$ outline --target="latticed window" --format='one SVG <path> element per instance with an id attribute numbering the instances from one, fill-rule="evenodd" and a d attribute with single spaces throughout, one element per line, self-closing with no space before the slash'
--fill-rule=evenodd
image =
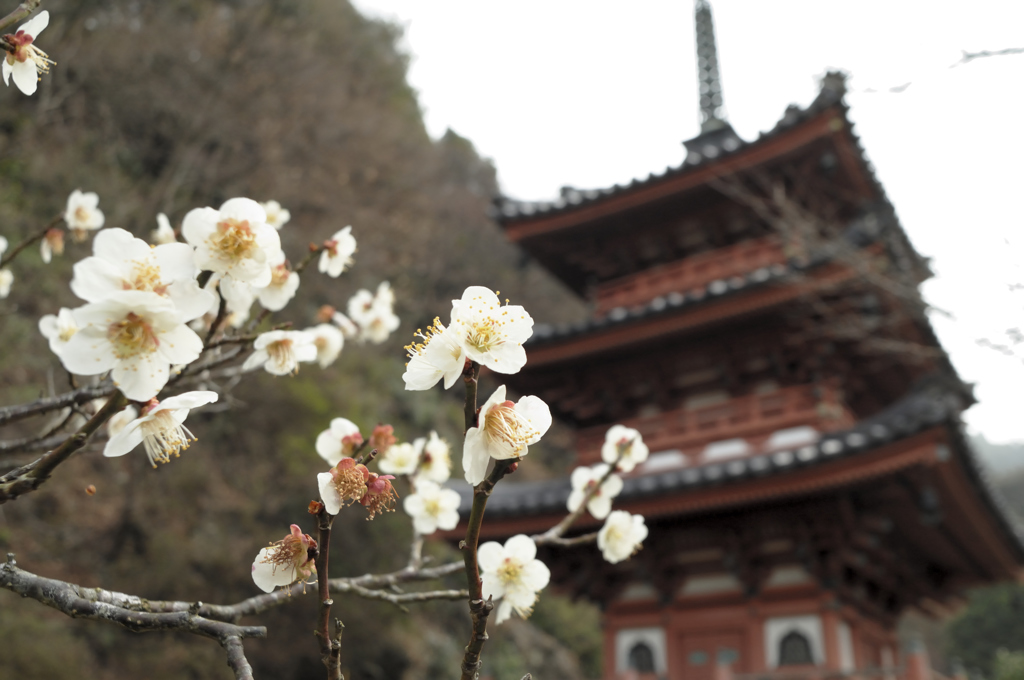
<path id="1" fill-rule="evenodd" d="M 810 665 L 814 664 L 810 643 L 807 637 L 801 633 L 795 631 L 791 631 L 782 638 L 779 644 L 779 666 L 792 665 Z"/>
<path id="2" fill-rule="evenodd" d="M 643 642 L 638 642 L 632 646 L 628 654 L 628 665 L 629 669 L 634 670 L 640 673 L 655 673 L 655 668 L 654 655 L 650 646 Z"/>

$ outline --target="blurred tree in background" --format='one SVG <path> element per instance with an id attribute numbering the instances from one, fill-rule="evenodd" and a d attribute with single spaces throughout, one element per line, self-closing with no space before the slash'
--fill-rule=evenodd
<path id="1" fill-rule="evenodd" d="M 46 0 L 52 18 L 46 44 L 58 64 L 31 99 L 6 90 L 0 113 L 0 226 L 12 242 L 62 211 L 70 190 L 98 191 L 108 223 L 146 238 L 164 211 L 176 227 L 187 210 L 241 195 L 280 201 L 293 215 L 281 234 L 285 251 L 294 254 L 351 223 L 360 246 L 351 276 L 338 280 L 306 274 L 289 313 L 302 324 L 325 302 L 340 306 L 356 289 L 391 280 L 402 325 L 387 345 L 347 348 L 331 370 L 304 369 L 295 379 L 252 378 L 227 401 L 238 417 L 195 419 L 203 439 L 172 464 L 153 471 L 142 455 L 104 460 L 94 445 L 66 465 L 39 493 L 0 508 L 0 549 L 15 551 L 24 568 L 69 581 L 159 598 L 233 602 L 256 593 L 248 572 L 252 556 L 294 521 L 313 530 L 304 508 L 316 494 L 314 475 L 323 468 L 312 442 L 332 417 L 343 415 L 367 430 L 379 421 L 391 422 L 402 441 L 425 435 L 432 428 L 454 443 L 462 437 L 461 403 L 457 398 L 409 399 L 403 389 L 404 345 L 470 283 L 488 286 L 526 306 L 538 321 L 573 321 L 585 312 L 578 301 L 517 254 L 485 215 L 497 187 L 493 167 L 453 131 L 435 141 L 425 132 L 415 94 L 405 81 L 407 58 L 397 49 L 398 28 L 361 17 L 345 0 L 80 0 Z M 183 636 L 139 636 L 99 623 L 70 621 L 38 604 L 0 592 L 1 678 L 230 678 L 218 646 Z M 359 621 L 345 630 L 346 678 L 455 677 L 469 625 L 462 605 L 437 602 L 406 616 L 390 605 L 338 598 L 342 620 Z M 56 358 L 41 349 L 37 319 L 75 301 L 67 287 L 72 264 L 89 251 L 69 242 L 66 255 L 45 266 L 34 252 L 22 256 L 11 296 L 0 307 L 0 376 L 4 405 L 38 397 L 41 389 L 63 390 L 67 379 Z M 537 664 L 501 662 L 523 654 L 523 644 L 549 656 L 562 677 L 581 677 L 580 665 L 562 646 L 569 642 L 588 678 L 600 675 L 598 618 L 589 607 L 545 598 L 534 622 L 494 630 L 494 665 L 488 672 L 503 680 Z M 323 676 L 311 631 L 317 605 L 313 596 L 263 615 L 272 635 L 247 649 L 257 676 L 296 680 Z M 395 513 L 367 522 L 338 518 L 332 576 L 401 567 L 411 530 L 407 518 Z M 567 447 L 567 435 L 552 430 L 522 474 L 547 475 L 540 463 Z M 4 433 L 13 438 L 42 429 L 41 421 L 26 421 Z M 0 454 L 0 471 L 28 461 L 26 456 Z M 444 545 L 429 545 L 428 553 L 451 553 Z"/>

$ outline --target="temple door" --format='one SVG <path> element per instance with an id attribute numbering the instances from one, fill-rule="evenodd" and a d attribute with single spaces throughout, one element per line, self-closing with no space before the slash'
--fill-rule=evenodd
<path id="1" fill-rule="evenodd" d="M 716 664 L 720 662 L 730 665 L 734 671 L 742 670 L 746 667 L 745 650 L 742 634 L 733 632 L 697 632 L 693 633 L 681 633 L 678 637 L 678 643 L 682 653 L 675 657 L 681 661 L 681 668 L 670 669 L 670 680 L 714 680 Z"/>

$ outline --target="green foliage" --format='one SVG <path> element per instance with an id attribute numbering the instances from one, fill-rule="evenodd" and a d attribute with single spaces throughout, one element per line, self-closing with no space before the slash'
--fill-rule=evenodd
<path id="1" fill-rule="evenodd" d="M 1024 680 L 1024 652 L 1010 652 L 1005 649 L 1001 649 L 997 651 L 994 663 L 994 671 L 993 676 L 994 680 Z"/>
<path id="2" fill-rule="evenodd" d="M 968 607 L 949 625 L 950 656 L 960 659 L 969 671 L 980 673 L 987 677 L 995 677 L 997 672 L 996 655 L 1000 649 L 1024 653 L 1024 586 L 1016 584 L 1003 584 L 996 586 L 977 590 L 971 593 Z"/>

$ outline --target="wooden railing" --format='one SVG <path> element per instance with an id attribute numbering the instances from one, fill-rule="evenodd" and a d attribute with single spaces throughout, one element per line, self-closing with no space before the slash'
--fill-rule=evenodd
<path id="1" fill-rule="evenodd" d="M 652 268 L 599 285 L 596 296 L 596 315 L 601 318 L 616 307 L 630 307 L 648 302 L 659 296 L 675 292 L 684 293 L 720 279 L 725 280 L 740 275 L 744 275 L 763 267 L 786 262 L 781 242 L 773 236 L 760 239 L 753 239 L 705 253 L 695 255 L 676 262 Z"/>
<path id="2" fill-rule="evenodd" d="M 626 420 L 622 424 L 637 429 L 652 452 L 678 449 L 683 451 L 690 463 L 700 462 L 700 452 L 708 443 L 738 438 L 747 440 L 752 451 L 760 450 L 769 436 L 775 431 L 806 425 L 825 433 L 850 426 L 856 421 L 835 389 L 824 385 L 800 385 L 778 389 L 769 393 L 740 396 L 721 403 L 698 408 L 682 408 L 649 417 Z M 600 426 L 580 430 L 577 434 L 578 461 L 583 465 L 598 461 L 608 426 Z"/>

